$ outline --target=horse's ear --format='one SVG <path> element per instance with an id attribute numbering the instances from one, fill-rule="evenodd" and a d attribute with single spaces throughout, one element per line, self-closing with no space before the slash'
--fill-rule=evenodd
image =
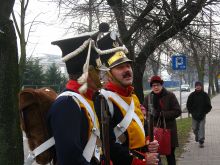
<path id="1" fill-rule="evenodd" d="M 37 102 L 37 99 L 34 97 L 36 97 L 35 92 L 35 90 L 31 88 L 28 88 L 24 90 L 19 93 L 19 110 L 22 110 L 27 107 L 36 102 Z"/>
<path id="2" fill-rule="evenodd" d="M 44 87 L 42 88 L 36 89 L 37 92 L 41 94 L 45 95 L 45 98 L 46 96 L 49 100 L 53 100 L 54 101 L 58 95 L 54 90 L 48 87 Z"/>
<path id="3" fill-rule="evenodd" d="M 25 89 L 24 89 L 20 92 L 18 96 L 19 98 L 19 107 L 20 121 L 20 125 L 22 130 L 25 131 L 26 131 L 26 126 L 24 118 L 24 113 L 25 109 L 29 107 L 36 102 L 37 102 L 35 91 L 35 89 L 31 88 L 27 88 Z"/>

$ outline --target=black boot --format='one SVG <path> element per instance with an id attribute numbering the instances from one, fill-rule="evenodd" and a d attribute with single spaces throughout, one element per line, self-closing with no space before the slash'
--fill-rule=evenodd
<path id="1" fill-rule="evenodd" d="M 202 148 L 204 147 L 204 142 L 205 141 L 201 140 L 199 142 L 199 147 Z"/>

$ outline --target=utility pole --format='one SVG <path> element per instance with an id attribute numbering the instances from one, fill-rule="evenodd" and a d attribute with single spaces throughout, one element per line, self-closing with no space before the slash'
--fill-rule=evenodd
<path id="1" fill-rule="evenodd" d="M 181 88 L 182 82 L 182 77 L 183 73 L 184 72 L 180 71 L 180 104 L 181 114 L 180 118 L 182 119 L 182 92 Z"/>
<path id="2" fill-rule="evenodd" d="M 210 34 L 209 37 L 209 52 L 208 57 L 209 73 L 209 80 L 208 95 L 210 96 L 214 94 L 214 90 L 213 79 L 213 74 L 212 59 L 212 11 L 210 8 L 210 19 L 209 34 Z"/>

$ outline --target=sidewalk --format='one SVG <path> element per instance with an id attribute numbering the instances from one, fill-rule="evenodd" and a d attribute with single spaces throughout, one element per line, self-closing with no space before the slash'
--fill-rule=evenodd
<path id="1" fill-rule="evenodd" d="M 195 138 L 193 133 L 191 132 L 190 138 L 189 139 L 189 143 L 186 144 L 185 151 L 177 161 L 177 165 L 220 165 L 220 115 L 220 94 L 219 94 L 212 99 L 212 108 L 211 112 L 207 115 L 206 120 L 206 133 L 205 137 L 206 137 L 204 145 L 204 148 L 199 148 L 199 144 L 194 140 Z"/>

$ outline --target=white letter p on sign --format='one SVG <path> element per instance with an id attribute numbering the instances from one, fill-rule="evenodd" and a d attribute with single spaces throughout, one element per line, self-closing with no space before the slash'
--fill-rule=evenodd
<path id="1" fill-rule="evenodd" d="M 179 68 L 179 66 L 183 65 L 184 61 L 183 57 L 176 57 L 176 68 Z"/>

